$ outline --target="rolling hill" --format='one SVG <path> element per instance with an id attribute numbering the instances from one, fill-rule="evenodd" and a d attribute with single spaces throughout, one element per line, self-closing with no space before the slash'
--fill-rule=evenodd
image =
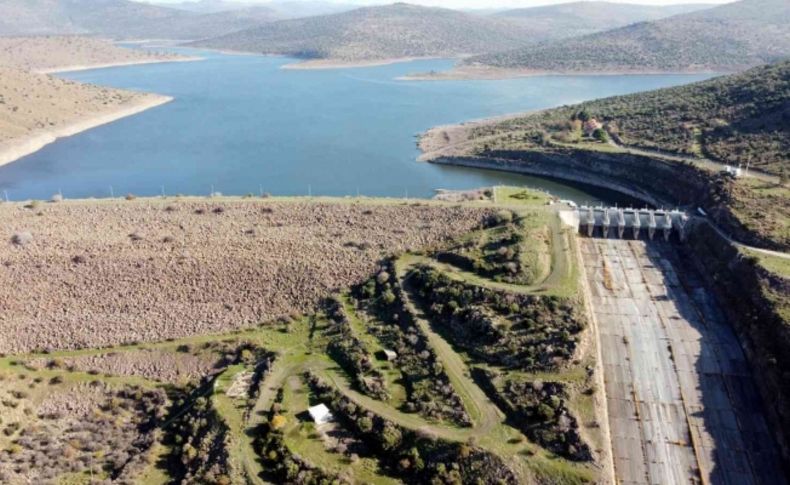
<path id="1" fill-rule="evenodd" d="M 66 34 L 86 34 L 99 35 L 119 39 L 166 39 L 191 40 L 212 37 L 248 28 L 255 25 L 280 18 L 274 10 L 261 6 L 207 13 L 198 13 L 126 0 L 0 0 L 0 35 L 7 36 Z"/>
<path id="2" fill-rule="evenodd" d="M 353 4 L 318 0 L 275 0 L 262 3 L 256 3 L 245 1 L 215 0 L 192 0 L 174 3 L 160 4 L 168 7 L 200 13 L 213 13 L 244 9 L 257 6 L 268 8 L 275 12 L 282 18 L 295 18 L 329 14 L 352 10 L 359 7 Z"/>
<path id="3" fill-rule="evenodd" d="M 720 162 L 736 166 L 749 160 L 752 167 L 776 175 L 790 169 L 790 60 L 754 68 L 739 74 L 719 77 L 687 85 L 591 101 L 544 111 L 533 115 L 515 117 L 488 126 L 473 138 L 483 138 L 515 131 L 527 133 L 527 138 L 497 137 L 496 149 L 511 148 L 544 132 L 558 139 L 568 139 L 567 126 L 574 114 L 583 111 L 598 119 L 625 146 L 692 156 L 703 155 Z"/>
<path id="4" fill-rule="evenodd" d="M 67 69 L 79 69 L 90 66 L 99 66 L 133 64 L 185 60 L 189 58 L 170 54 L 159 53 L 145 49 L 129 49 L 120 47 L 106 40 L 81 36 L 32 36 L 30 37 L 0 37 L 0 66 L 39 72 L 50 72 Z"/>
<path id="5" fill-rule="evenodd" d="M 710 8 L 711 4 L 685 4 L 664 6 L 617 3 L 602 1 L 579 1 L 569 3 L 508 10 L 496 13 L 495 17 L 510 19 L 517 22 L 529 31 L 533 40 L 540 41 L 560 39 L 590 34 L 624 26 L 639 22 L 656 20 L 676 15 Z"/>
<path id="6" fill-rule="evenodd" d="M 787 184 L 790 165 L 790 60 L 687 85 L 596 100 L 502 119 L 434 129 L 420 142 L 424 151 L 431 154 L 424 159 L 478 157 L 489 159 L 515 159 L 537 153 L 552 156 L 570 151 L 572 160 L 582 160 L 590 154 L 599 154 L 599 159 L 620 160 L 632 151 L 653 154 L 640 159 L 662 158 L 658 153 L 682 156 L 681 160 L 662 165 L 674 167 L 668 180 L 653 186 L 653 190 L 664 188 L 673 193 L 672 201 L 697 196 L 683 187 L 682 170 L 698 163 L 705 167 L 706 178 L 713 180 L 724 165 L 710 166 L 709 161 L 736 166 L 749 166 L 763 172 L 762 177 L 742 177 L 709 205 L 726 205 L 728 215 L 719 221 L 732 234 L 760 246 L 787 251 L 790 246 L 790 189 Z M 608 135 L 620 142 L 618 148 L 583 135 L 581 119 L 596 118 Z M 630 166 L 629 170 L 620 176 L 632 178 L 631 183 L 648 173 Z"/>
<path id="7" fill-rule="evenodd" d="M 641 72 L 734 71 L 777 60 L 790 55 L 790 3 L 786 0 L 742 0 L 737 2 L 655 21 L 639 23 L 609 31 L 569 39 L 547 42 L 540 45 L 478 56 L 467 60 L 466 65 L 511 69 L 519 69 L 531 72 Z"/>
<path id="8" fill-rule="evenodd" d="M 289 55 L 309 59 L 327 59 L 348 62 L 369 61 L 417 57 L 450 56 L 488 52 L 526 44 L 529 40 L 525 30 L 508 20 L 473 15 L 446 9 L 401 4 L 362 8 L 337 14 L 274 22 L 251 29 L 196 43 L 197 46 L 247 52 Z"/>

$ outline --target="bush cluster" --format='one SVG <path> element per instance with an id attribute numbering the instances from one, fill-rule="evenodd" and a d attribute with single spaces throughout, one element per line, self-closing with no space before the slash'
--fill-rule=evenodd
<path id="1" fill-rule="evenodd" d="M 362 342 L 354 336 L 346 313 L 341 302 L 334 298 L 326 300 L 324 306 L 332 325 L 329 330 L 331 338 L 328 348 L 329 354 L 351 375 L 360 391 L 376 399 L 385 400 L 389 397 L 383 375 L 379 370 L 374 368 L 372 358 Z"/>
<path id="2" fill-rule="evenodd" d="M 336 485 L 348 483 L 340 477 L 332 475 L 319 468 L 314 466 L 304 459 L 289 450 L 284 441 L 283 434 L 277 422 L 280 417 L 275 410 L 280 407 L 283 399 L 283 392 L 280 388 L 272 408 L 268 414 L 268 419 L 257 428 L 253 445 L 256 452 L 260 457 L 265 468 L 266 478 L 274 483 L 292 483 L 302 485 Z"/>
<path id="3" fill-rule="evenodd" d="M 191 407 L 175 424 L 175 428 L 171 436 L 173 443 L 174 466 L 181 483 L 190 484 L 208 483 L 213 484 L 230 484 L 231 470 L 228 450 L 230 437 L 228 428 L 212 405 L 210 399 L 202 396 L 193 398 Z"/>
<path id="4" fill-rule="evenodd" d="M 421 302 L 434 323 L 440 325 L 456 345 L 462 348 L 474 357 L 496 365 L 533 371 L 555 369 L 567 363 L 574 354 L 584 323 L 575 310 L 571 301 L 552 296 L 519 295 L 471 285 L 457 281 L 427 265 L 421 265 L 415 269 L 410 281 L 417 289 Z M 506 324 L 497 325 L 497 319 Z"/>
<path id="5" fill-rule="evenodd" d="M 435 438 L 428 433 L 422 433 L 404 428 L 393 422 L 360 407 L 319 378 L 308 373 L 306 377 L 311 388 L 317 399 L 331 408 L 335 417 L 360 438 L 378 458 L 380 465 L 387 473 L 406 481 L 437 484 L 472 483 L 506 484 L 518 482 L 515 475 L 500 458 L 470 443 L 451 442 Z"/>
<path id="6" fill-rule="evenodd" d="M 161 440 L 159 426 L 164 417 L 168 400 L 164 392 L 160 390 L 144 390 L 135 386 L 128 386 L 115 390 L 109 388 L 103 389 L 98 380 L 90 385 L 103 395 L 98 408 L 81 416 L 72 416 L 57 412 L 40 415 L 37 424 L 21 429 L 13 439 L 10 446 L 0 451 L 0 483 L 16 483 L 20 481 L 35 483 L 57 483 L 61 475 L 69 473 L 93 473 L 99 475 L 106 475 L 108 483 L 133 484 L 137 476 L 151 464 L 153 446 Z M 21 427 L 17 425 L 15 431 Z"/>
<path id="7" fill-rule="evenodd" d="M 459 397 L 453 388 L 438 358 L 414 320 L 414 316 L 403 305 L 402 289 L 390 264 L 378 274 L 383 277 L 373 278 L 356 290 L 363 306 L 378 317 L 383 324 L 376 328 L 377 336 L 382 342 L 398 354 L 396 363 L 402 374 L 407 394 L 406 411 L 419 413 L 430 418 L 440 420 L 448 420 L 463 426 L 471 426 L 471 421 Z"/>
<path id="8" fill-rule="evenodd" d="M 566 405 L 567 393 L 563 384 L 556 382 L 533 381 L 529 382 L 507 379 L 501 392 L 502 399 L 507 402 L 510 413 L 528 437 L 553 452 L 569 459 L 577 461 L 592 461 L 592 455 L 589 446 L 580 438 L 578 420 L 571 414 Z"/>

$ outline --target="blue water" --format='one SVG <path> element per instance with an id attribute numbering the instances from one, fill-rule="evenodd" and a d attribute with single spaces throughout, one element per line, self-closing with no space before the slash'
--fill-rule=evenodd
<path id="1" fill-rule="evenodd" d="M 139 195 L 176 194 L 207 194 L 212 191 L 233 194 L 268 192 L 278 195 L 320 194 L 430 197 L 436 188 L 470 188 L 502 182 L 544 188 L 559 196 L 583 202 L 609 197 L 601 192 L 537 178 L 479 170 L 438 166 L 417 162 L 415 135 L 433 126 L 512 112 L 550 107 L 588 99 L 692 82 L 704 76 L 674 75 L 612 76 L 548 76 L 496 81 L 452 81 L 410 82 L 394 80 L 399 76 L 414 72 L 449 69 L 453 61 L 438 60 L 420 61 L 375 67 L 334 70 L 280 70 L 291 59 L 200 52 L 205 61 L 112 68 L 61 74 L 67 79 L 170 95 L 174 102 L 62 140 L 0 169 L 0 187 L 13 200 L 47 198 L 61 190 L 66 198 L 101 197 L 131 193 Z"/>

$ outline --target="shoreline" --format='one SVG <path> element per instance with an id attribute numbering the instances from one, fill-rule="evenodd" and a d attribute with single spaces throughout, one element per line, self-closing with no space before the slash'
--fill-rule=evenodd
<path id="1" fill-rule="evenodd" d="M 546 76 L 622 76 L 629 75 L 638 76 L 643 75 L 647 76 L 662 75 L 699 75 L 703 74 L 718 75 L 724 74 L 728 71 L 710 69 L 696 70 L 667 71 L 657 70 L 625 70 L 577 71 L 518 69 L 487 67 L 478 67 L 464 66 L 459 68 L 454 68 L 447 71 L 415 73 L 398 77 L 396 80 L 407 81 L 437 81 L 460 80 L 499 80 Z"/>
<path id="2" fill-rule="evenodd" d="M 346 61 L 335 59 L 318 59 L 302 60 L 281 66 L 280 69 L 293 70 L 312 70 L 335 69 L 371 67 L 424 60 L 439 59 L 443 57 L 428 56 L 430 57 L 415 57 L 393 58 L 363 61 Z"/>
<path id="3" fill-rule="evenodd" d="M 74 65 L 32 70 L 39 74 L 53 74 L 82 71 L 115 67 L 121 67 L 139 65 L 183 62 L 194 62 L 204 60 L 204 58 L 195 56 L 196 57 L 183 57 L 168 59 L 151 59 L 113 62 L 97 64 Z"/>
<path id="4" fill-rule="evenodd" d="M 149 109 L 171 102 L 174 98 L 165 96 L 151 94 L 140 100 L 126 105 L 119 106 L 117 110 L 97 114 L 73 121 L 52 129 L 37 131 L 21 137 L 0 142 L 0 168 L 34 153 L 62 138 L 66 138 L 121 119 L 138 114 Z"/>

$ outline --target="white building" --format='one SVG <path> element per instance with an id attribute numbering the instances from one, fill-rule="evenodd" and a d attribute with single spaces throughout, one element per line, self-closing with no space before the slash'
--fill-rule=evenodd
<path id="1" fill-rule="evenodd" d="M 328 407 L 322 403 L 315 406 L 309 408 L 308 411 L 310 415 L 317 425 L 325 424 L 330 422 L 334 419 Z"/>

